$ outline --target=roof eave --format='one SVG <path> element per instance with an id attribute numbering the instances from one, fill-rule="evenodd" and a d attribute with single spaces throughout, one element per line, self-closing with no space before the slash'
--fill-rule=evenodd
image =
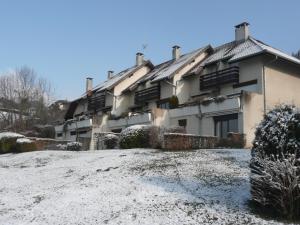
<path id="1" fill-rule="evenodd" d="M 233 63 L 244 60 L 248 58 L 254 57 L 262 54 L 269 54 L 277 56 L 277 57 L 285 60 L 295 64 L 299 66 L 300 66 L 300 62 L 298 62 L 291 60 L 286 57 L 284 57 L 281 55 L 275 53 L 266 49 L 263 50 L 257 53 L 249 55 L 239 58 L 235 60 L 230 60 L 227 62 L 232 63 Z"/>
<path id="2" fill-rule="evenodd" d="M 210 45 L 206 45 L 208 46 L 203 47 L 201 51 L 189 60 L 183 65 L 180 67 L 167 77 L 158 79 L 156 80 L 152 80 L 151 83 L 155 83 L 159 82 L 163 80 L 170 79 L 179 71 L 183 68 L 189 63 L 197 57 L 202 54 L 204 53 L 202 52 L 208 51 L 212 49 L 212 46 Z"/>

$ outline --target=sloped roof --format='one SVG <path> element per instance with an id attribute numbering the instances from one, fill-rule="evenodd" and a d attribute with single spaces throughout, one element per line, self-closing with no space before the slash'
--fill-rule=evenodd
<path id="1" fill-rule="evenodd" d="M 152 80 L 152 82 L 157 82 L 164 79 L 172 77 L 176 72 L 187 64 L 194 60 L 195 56 L 196 57 L 205 51 L 213 48 L 209 45 L 208 45 L 204 47 L 183 55 L 177 60 L 171 59 L 173 60 L 166 61 L 162 63 L 157 65 L 147 74 L 142 78 L 135 83 L 133 84 L 123 91 L 123 93 L 134 90 L 139 84 L 146 82 L 149 80 Z"/>
<path id="2" fill-rule="evenodd" d="M 148 81 L 149 80 L 151 80 L 159 71 L 168 66 L 174 61 L 172 60 L 168 60 L 170 61 L 167 61 L 155 66 L 150 72 L 133 84 L 123 91 L 122 93 L 126 93 L 125 92 L 134 90 L 138 85 Z"/>
<path id="3" fill-rule="evenodd" d="M 231 62 L 239 60 L 246 57 L 253 56 L 253 55 L 265 52 L 272 54 L 287 60 L 300 65 L 300 60 L 282 51 L 272 47 L 262 42 L 251 37 L 250 39 L 254 44 L 255 42 L 256 47 L 247 48 L 249 49 L 243 53 L 244 52 L 240 52 L 230 59 Z M 257 49 L 261 48 L 260 49 L 260 50 Z"/>
<path id="4" fill-rule="evenodd" d="M 94 87 L 93 91 L 100 92 L 102 91 L 111 89 L 128 76 L 136 71 L 142 67 L 146 65 L 151 65 L 149 66 L 153 67 L 152 63 L 149 61 L 145 61 L 142 65 L 138 66 L 134 66 L 124 70 L 117 74 L 112 77 L 113 78 L 108 79 L 102 83 Z"/>
<path id="5" fill-rule="evenodd" d="M 221 60 L 225 60 L 227 59 L 229 63 L 233 62 L 259 54 L 264 53 L 268 53 L 273 54 L 290 61 L 296 63 L 300 65 L 300 60 L 279 50 L 272 47 L 260 41 L 253 38 L 254 37 L 248 37 L 250 38 L 244 41 L 234 41 L 220 46 L 214 49 L 214 53 L 208 57 L 208 58 L 203 61 L 202 66 L 208 65 Z"/>
<path id="6" fill-rule="evenodd" d="M 294 63 L 300 65 L 300 60 L 290 55 L 268 45 L 250 36 L 248 40 L 242 41 L 236 41 L 230 42 L 214 48 L 214 52 L 201 63 L 197 66 L 192 69 L 186 76 L 194 74 L 199 74 L 202 70 L 204 66 L 215 63 L 219 61 L 226 60 L 230 63 L 233 63 L 243 59 L 251 57 L 260 54 L 265 53 L 269 53 L 277 56 Z"/>
<path id="7" fill-rule="evenodd" d="M 151 82 L 156 82 L 167 78 L 171 78 L 175 73 L 186 65 L 191 62 L 199 55 L 210 48 L 212 47 L 209 45 L 191 52 L 181 56 L 179 59 L 175 60 L 171 60 L 159 65 L 157 69 L 149 73 L 151 73 L 148 77 L 153 81 Z"/>

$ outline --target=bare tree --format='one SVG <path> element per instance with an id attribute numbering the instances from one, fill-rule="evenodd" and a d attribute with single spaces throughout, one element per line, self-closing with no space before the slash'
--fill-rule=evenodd
<path id="1" fill-rule="evenodd" d="M 48 113 L 47 108 L 53 93 L 50 83 L 45 79 L 39 78 L 34 70 L 28 67 L 24 66 L 1 76 L 0 77 L 0 119 L 2 123 L 0 125 L 3 129 L 3 126 L 17 130 L 26 130 L 28 127 L 37 123 L 43 124 L 47 123 Z"/>
<path id="2" fill-rule="evenodd" d="M 299 59 L 300 59 L 300 50 L 297 51 L 299 52 L 293 53 L 292 54 L 293 56 Z"/>

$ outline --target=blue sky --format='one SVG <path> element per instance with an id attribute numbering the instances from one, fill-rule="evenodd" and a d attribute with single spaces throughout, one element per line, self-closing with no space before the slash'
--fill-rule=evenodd
<path id="1" fill-rule="evenodd" d="M 144 52 L 146 58 L 151 59 L 154 64 L 170 59 L 171 55 L 171 47 L 176 44 L 181 46 L 184 53 L 208 44 L 217 45 L 233 40 L 234 36 L 234 25 L 247 20 L 251 25 L 250 29 L 252 36 L 286 52 L 290 53 L 300 49 L 300 1 L 296 0 L 256 0 L 246 1 L 230 0 L 224 1 L 212 0 L 206 1 L 194 0 L 118 0 L 101 1 L 97 0 L 43 0 L 0 0 L 0 73 L 25 65 L 34 68 L 38 74 L 50 80 L 55 89 L 56 99 L 71 99 L 79 96 L 84 92 L 86 76 L 94 77 L 94 84 L 99 83 L 105 79 L 108 70 L 120 71 L 131 66 L 135 63 L 135 54 L 139 51 Z M 143 44 L 147 44 L 147 49 L 142 49 Z"/>

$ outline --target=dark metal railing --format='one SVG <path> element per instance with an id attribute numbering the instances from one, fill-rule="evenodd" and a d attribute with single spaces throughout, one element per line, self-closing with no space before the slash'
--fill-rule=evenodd
<path id="1" fill-rule="evenodd" d="M 138 105 L 139 105 L 147 101 L 151 100 L 155 100 L 160 98 L 160 86 L 158 85 L 142 90 L 138 91 L 135 92 L 135 104 Z"/>
<path id="2" fill-rule="evenodd" d="M 105 108 L 105 100 L 106 94 L 105 92 L 101 92 L 99 93 L 95 93 L 88 97 L 88 110 L 91 111 L 96 111 L 94 112 L 100 111 Z"/>
<path id="3" fill-rule="evenodd" d="M 230 83 L 235 83 L 233 84 L 239 83 L 239 67 L 235 66 L 229 68 L 204 75 L 200 76 L 200 90 L 204 90 L 213 88 L 218 87 L 219 87 L 222 85 Z"/>

